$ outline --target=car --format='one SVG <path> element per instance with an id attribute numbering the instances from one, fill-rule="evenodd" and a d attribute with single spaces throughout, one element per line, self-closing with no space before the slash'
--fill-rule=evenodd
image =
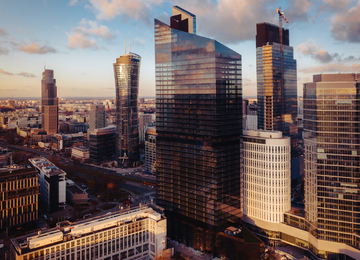
<path id="1" fill-rule="evenodd" d="M 92 200 L 92 198 L 88 198 L 88 201 L 91 202 Z"/>

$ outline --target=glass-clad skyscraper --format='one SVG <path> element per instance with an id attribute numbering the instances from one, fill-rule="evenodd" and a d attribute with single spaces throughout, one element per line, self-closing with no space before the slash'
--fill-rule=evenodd
<path id="1" fill-rule="evenodd" d="M 58 102 L 56 81 L 54 78 L 54 71 L 46 69 L 42 74 L 41 87 L 41 98 L 42 128 L 46 131 L 48 135 L 56 134 L 58 131 Z"/>
<path id="2" fill-rule="evenodd" d="M 171 27 L 155 18 L 156 99 L 157 163 L 157 204 L 164 208 L 168 221 L 168 237 L 202 250 L 211 250 L 211 238 L 206 232 L 220 226 L 227 220 L 241 215 L 240 178 L 240 138 L 242 126 L 242 92 L 241 55 L 237 53 L 215 40 L 199 36 L 193 33 L 189 33 L 189 23 L 193 23 L 194 15 L 183 15 L 180 8 L 177 14 L 171 17 Z"/>
<path id="3" fill-rule="evenodd" d="M 289 31 L 283 28 L 283 37 L 282 41 L 283 47 L 282 57 L 281 57 L 280 44 L 279 27 L 275 25 L 266 22 L 257 24 L 256 46 L 257 78 L 258 114 L 258 129 L 274 131 L 282 131 L 285 136 L 291 136 L 293 154 L 297 147 L 297 78 L 296 61 L 293 56 L 293 49 L 289 44 Z M 281 65 L 281 58 L 283 61 Z"/>
<path id="4" fill-rule="evenodd" d="M 138 90 L 139 84 L 140 64 L 141 58 L 139 55 L 130 52 L 129 54 L 125 54 L 119 57 L 114 64 L 114 69 L 116 93 L 116 113 L 117 117 L 116 140 L 116 145 L 117 161 L 119 166 L 132 167 L 138 165 L 140 160 L 139 147 L 138 115 Z"/>
<path id="5" fill-rule="evenodd" d="M 313 82 L 304 84 L 304 134 L 305 156 L 305 219 L 310 222 L 310 233 L 318 239 L 347 244 L 360 250 L 360 117 L 360 74 L 322 74 L 313 76 Z M 335 244 L 332 247 L 334 251 L 342 247 Z M 330 256 L 322 255 L 323 259 Z M 341 252 L 346 254 L 345 249 Z"/>

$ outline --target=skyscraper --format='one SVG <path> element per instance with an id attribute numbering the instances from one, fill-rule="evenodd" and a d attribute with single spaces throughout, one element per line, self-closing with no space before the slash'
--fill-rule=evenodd
<path id="1" fill-rule="evenodd" d="M 140 64 L 141 56 L 131 52 L 129 54 L 125 54 L 116 59 L 116 63 L 113 64 L 114 68 L 116 95 L 116 111 L 117 117 L 116 140 L 116 149 L 117 153 L 116 157 L 118 164 L 127 167 L 138 165 L 140 159 L 139 148 L 138 112 L 138 92 L 139 82 Z"/>
<path id="2" fill-rule="evenodd" d="M 187 245 L 204 250 L 212 250 L 212 232 L 229 219 L 233 219 L 241 215 L 240 178 L 240 138 L 242 126 L 242 92 L 241 55 L 237 53 L 215 40 L 196 35 L 195 15 L 175 6 L 170 20 L 171 26 L 155 19 L 156 98 L 156 130 L 158 134 L 156 142 L 157 156 L 157 204 L 164 208 L 168 221 L 168 236 Z"/>
<path id="3" fill-rule="evenodd" d="M 93 131 L 93 130 L 106 127 L 106 117 L 105 106 L 103 105 L 91 105 L 90 109 L 89 118 L 90 116 L 89 125 L 89 131 Z"/>
<path id="4" fill-rule="evenodd" d="M 42 84 L 41 102 L 42 126 L 49 136 L 58 132 L 58 103 L 57 90 L 56 81 L 54 78 L 54 71 L 52 70 L 45 69 L 42 75 L 41 86 Z"/>
<path id="5" fill-rule="evenodd" d="M 283 28 L 282 35 L 283 52 L 280 51 L 280 38 L 279 27 L 275 25 L 266 22 L 257 24 L 256 46 L 257 78 L 258 112 L 258 128 L 263 130 L 278 131 L 282 131 L 285 136 L 291 136 L 292 154 L 296 156 L 297 142 L 297 80 L 296 61 L 293 57 L 293 49 L 289 44 L 289 30 Z"/>
<path id="6" fill-rule="evenodd" d="M 304 135 L 305 157 L 305 218 L 310 224 L 310 233 L 320 240 L 344 243 L 360 250 L 360 144 L 360 117 L 360 73 L 356 74 L 322 74 L 313 76 L 313 82 L 304 84 Z M 346 250 L 342 250 L 343 246 L 333 243 L 331 251 L 347 254 Z"/>

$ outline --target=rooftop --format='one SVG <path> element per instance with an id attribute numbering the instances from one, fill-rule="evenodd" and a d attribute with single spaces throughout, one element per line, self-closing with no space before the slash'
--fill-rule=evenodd
<path id="1" fill-rule="evenodd" d="M 66 189 L 70 191 L 73 194 L 81 194 L 86 193 L 85 191 L 78 186 L 76 185 L 70 185 L 72 186 L 67 186 Z"/>
<path id="2" fill-rule="evenodd" d="M 53 164 L 53 163 L 42 157 L 38 158 L 33 158 L 29 159 L 30 163 L 41 172 L 47 175 L 48 176 L 61 175 L 65 176 L 66 174 L 65 172 Z"/>
<path id="3" fill-rule="evenodd" d="M 39 232 L 36 236 L 28 237 L 24 236 L 11 239 L 11 242 L 15 249 L 20 255 L 26 253 L 39 250 L 39 249 L 63 243 L 65 241 L 75 239 L 85 235 L 91 234 L 121 225 L 134 222 L 146 218 L 150 218 L 156 221 L 161 220 L 163 216 L 152 208 L 146 205 L 144 206 L 122 212 L 117 212 L 107 215 L 98 216 L 91 219 L 79 221 L 74 223 L 67 221 L 57 223 L 56 227 L 45 231 L 44 233 Z"/>

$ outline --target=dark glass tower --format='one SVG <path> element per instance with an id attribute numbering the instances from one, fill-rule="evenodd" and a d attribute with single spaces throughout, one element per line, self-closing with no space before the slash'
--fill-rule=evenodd
<path id="1" fill-rule="evenodd" d="M 348 244 L 360 250 L 360 117 L 360 74 L 324 74 L 314 75 L 313 82 L 304 84 L 304 134 L 305 156 L 305 219 L 310 222 L 310 232 L 318 239 Z"/>
<path id="2" fill-rule="evenodd" d="M 56 81 L 54 78 L 54 71 L 52 70 L 45 69 L 42 75 L 41 86 L 42 86 L 41 91 L 41 102 L 42 124 L 42 128 L 46 131 L 48 135 L 56 134 L 58 131 L 58 105 L 57 90 Z"/>
<path id="3" fill-rule="evenodd" d="M 131 167 L 138 165 L 140 160 L 139 147 L 138 115 L 138 89 L 139 85 L 140 63 L 141 58 L 139 55 L 130 52 L 129 54 L 125 54 L 119 57 L 114 64 L 114 69 L 116 92 L 117 127 L 116 130 L 116 146 L 117 156 L 118 166 Z"/>
<path id="4" fill-rule="evenodd" d="M 296 155 L 297 143 L 297 78 L 296 61 L 293 57 L 293 49 L 289 44 L 289 31 L 283 28 L 283 58 L 283 64 L 281 64 L 280 39 L 279 27 L 275 25 L 267 23 L 261 23 L 257 25 L 256 45 L 257 69 L 257 84 L 258 106 L 258 129 L 274 131 L 282 131 L 285 136 L 291 136 L 292 155 Z"/>
<path id="5" fill-rule="evenodd" d="M 182 15 L 182 9 L 178 7 L 176 15 L 171 18 L 171 27 L 155 18 L 156 101 L 157 161 L 157 204 L 163 207 L 168 220 L 168 237 L 202 250 L 212 250 L 212 239 L 211 232 L 229 220 L 241 215 L 240 176 L 240 138 L 242 126 L 242 92 L 241 55 L 214 40 L 199 36 L 189 32 L 189 26 L 184 23 L 194 24 L 193 20 L 195 16 L 186 12 Z"/>

